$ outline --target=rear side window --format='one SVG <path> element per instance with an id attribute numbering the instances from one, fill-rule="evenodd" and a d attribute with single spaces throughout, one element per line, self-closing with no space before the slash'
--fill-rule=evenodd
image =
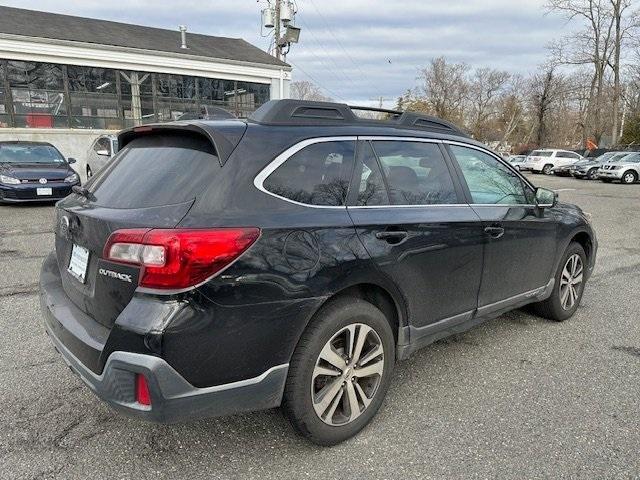
<path id="1" fill-rule="evenodd" d="M 530 156 L 545 157 L 550 157 L 553 155 L 553 151 L 534 151 L 532 152 L 531 152 Z"/>
<path id="2" fill-rule="evenodd" d="M 355 141 L 332 141 L 312 144 L 295 153 L 266 178 L 263 185 L 266 190 L 274 194 L 303 204 L 329 206 L 340 206 L 345 204 L 350 177 L 352 173 L 355 150 Z"/>
<path id="3" fill-rule="evenodd" d="M 142 208 L 181 203 L 195 199 L 207 186 L 220 169 L 219 161 L 210 143 L 203 137 L 192 135 L 178 135 L 165 134 L 141 137 L 133 140 L 122 149 L 113 159 L 91 182 L 88 187 L 98 205 L 114 208 Z"/>
<path id="4" fill-rule="evenodd" d="M 557 152 L 555 157 L 562 158 L 579 159 L 580 157 L 578 154 L 570 152 Z"/>
<path id="5" fill-rule="evenodd" d="M 440 148 L 437 144 L 422 142 L 396 141 L 373 141 L 373 147 L 379 159 L 387 181 L 391 205 L 419 205 L 452 204 L 459 203 L 451 176 Z"/>

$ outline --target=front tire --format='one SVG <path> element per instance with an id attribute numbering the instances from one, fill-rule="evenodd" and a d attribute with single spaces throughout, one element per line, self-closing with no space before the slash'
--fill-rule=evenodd
<path id="1" fill-rule="evenodd" d="M 634 171 L 630 170 L 624 173 L 621 178 L 621 183 L 626 184 L 632 184 L 638 181 L 638 176 Z"/>
<path id="2" fill-rule="evenodd" d="M 592 180 L 596 180 L 598 177 L 598 169 L 596 168 L 592 168 L 594 169 L 590 169 L 587 174 L 587 179 Z"/>
<path id="3" fill-rule="evenodd" d="M 572 242 L 567 249 L 560 263 L 556 273 L 554 286 L 550 297 L 544 301 L 533 304 L 534 312 L 545 318 L 556 321 L 563 321 L 573 316 L 579 305 L 584 291 L 587 260 L 584 248 L 576 242 Z"/>
<path id="4" fill-rule="evenodd" d="M 395 340 L 389 321 L 379 309 L 364 300 L 349 297 L 330 302 L 319 311 L 303 334 L 291 359 L 283 400 L 282 408 L 297 431 L 314 443 L 325 446 L 335 445 L 355 435 L 368 424 L 378 411 L 388 390 L 395 361 Z"/>

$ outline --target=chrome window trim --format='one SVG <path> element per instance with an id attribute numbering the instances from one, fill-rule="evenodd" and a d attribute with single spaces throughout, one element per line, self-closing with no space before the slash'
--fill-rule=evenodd
<path id="1" fill-rule="evenodd" d="M 317 137 L 303 140 L 288 148 L 280 154 L 258 173 L 254 179 L 254 186 L 260 191 L 271 196 L 295 205 L 311 208 L 320 209 L 373 209 L 396 208 L 407 208 L 472 207 L 535 208 L 539 206 L 532 204 L 478 204 L 470 203 L 448 204 L 402 205 L 380 205 L 372 206 L 348 205 L 336 206 L 307 204 L 286 198 L 271 192 L 264 187 L 264 182 L 266 178 L 296 153 L 306 147 L 314 144 L 339 141 L 404 141 L 454 145 L 474 149 L 490 155 L 512 171 L 527 185 L 535 192 L 535 187 L 519 172 L 504 160 L 487 148 L 467 143 L 452 140 L 405 136 L 372 135 Z"/>
<path id="2" fill-rule="evenodd" d="M 470 206 L 469 204 L 465 203 L 459 204 L 435 204 L 413 205 L 373 205 L 369 206 L 365 205 L 361 205 L 347 206 L 348 209 L 375 209 L 398 208 L 422 208 L 429 207 L 427 208 L 442 207 L 448 208 L 455 207 L 462 207 L 466 208 Z"/>
<path id="3" fill-rule="evenodd" d="M 329 209 L 346 209 L 346 205 L 338 206 L 308 204 L 289 199 L 271 192 L 264 187 L 264 182 L 268 177 L 272 173 L 292 156 L 299 151 L 308 146 L 319 143 L 323 143 L 339 141 L 348 141 L 357 142 L 358 136 L 333 136 L 331 137 L 317 137 L 304 140 L 290 147 L 280 154 L 256 175 L 253 182 L 255 187 L 262 192 L 279 199 L 293 204 L 310 208 Z"/>

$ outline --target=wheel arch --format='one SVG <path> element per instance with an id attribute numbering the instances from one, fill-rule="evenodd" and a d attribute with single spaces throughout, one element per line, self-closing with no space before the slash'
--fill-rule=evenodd
<path id="1" fill-rule="evenodd" d="M 397 347 L 408 343 L 408 315 L 405 302 L 398 292 L 392 292 L 392 289 L 375 282 L 360 282 L 342 288 L 329 295 L 318 307 L 311 316 L 307 324 L 308 325 L 316 314 L 324 307 L 330 303 L 342 298 L 349 297 L 359 298 L 372 304 L 381 310 L 391 325 Z"/>

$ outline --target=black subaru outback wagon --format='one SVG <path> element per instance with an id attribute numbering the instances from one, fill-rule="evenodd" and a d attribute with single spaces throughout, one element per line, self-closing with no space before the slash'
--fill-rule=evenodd
<path id="1" fill-rule="evenodd" d="M 353 436 L 373 418 L 388 390 L 395 361 L 407 358 L 415 349 L 531 302 L 540 315 L 560 322 L 575 313 L 596 258 L 597 241 L 587 216 L 576 206 L 557 203 L 554 192 L 536 188 L 500 157 L 443 120 L 410 113 L 386 112 L 386 121 L 365 120 L 344 104 L 284 100 L 265 103 L 248 121 L 189 121 L 132 128 L 119 134 L 121 150 L 109 165 L 56 207 L 55 250 L 46 260 L 41 271 L 41 302 L 48 334 L 66 362 L 98 396 L 125 413 L 161 422 L 282 406 L 297 430 L 318 444 L 331 445 Z"/>

